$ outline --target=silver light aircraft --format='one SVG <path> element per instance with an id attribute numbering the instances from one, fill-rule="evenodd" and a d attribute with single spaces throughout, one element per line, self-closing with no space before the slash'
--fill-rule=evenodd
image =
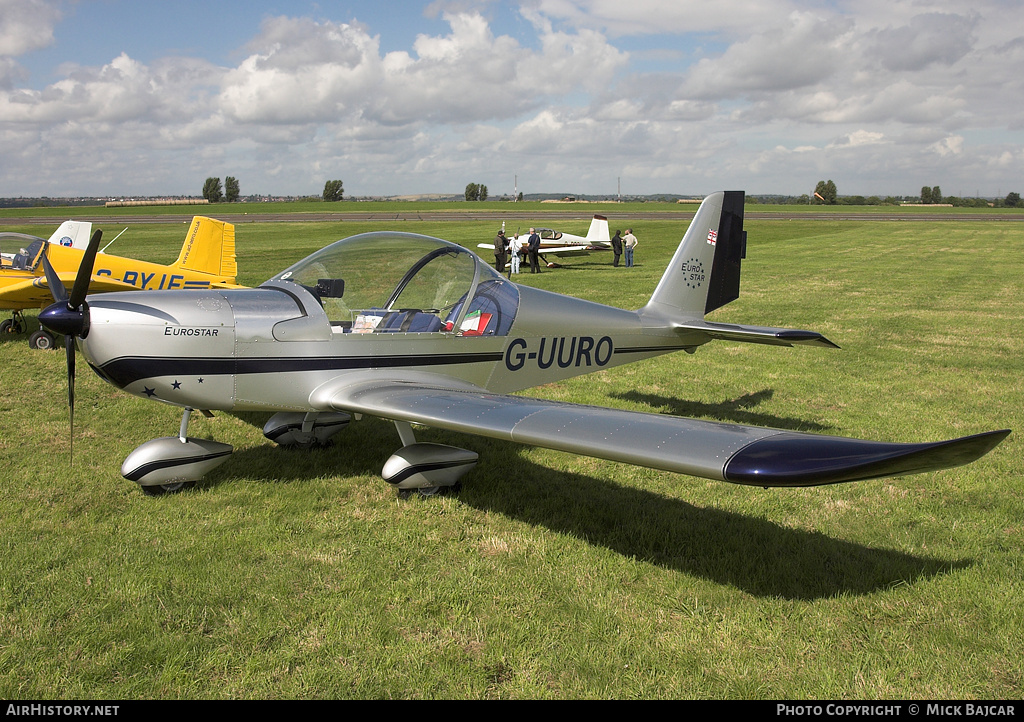
<path id="1" fill-rule="evenodd" d="M 738 297 L 740 263 L 745 254 L 742 191 L 714 193 L 702 203 L 649 302 L 636 312 L 513 284 L 468 249 L 439 239 L 403 233 L 363 233 L 331 244 L 253 289 L 153 291 L 86 296 L 95 244 L 86 254 L 73 290 L 41 313 L 39 321 L 67 338 L 69 397 L 73 420 L 75 340 L 90 366 L 103 378 L 131 394 L 185 408 L 178 435 L 146 441 L 125 459 L 121 473 L 153 495 L 197 481 L 231 454 L 231 445 L 186 436 L 191 411 L 265 411 L 273 415 L 264 428 L 265 435 L 280 444 L 306 446 L 325 443 L 355 416 L 370 415 L 394 421 L 402 446 L 385 463 L 381 475 L 403 495 L 452 489 L 477 462 L 476 453 L 446 445 L 417 443 L 412 423 L 735 483 L 767 487 L 810 486 L 931 471 L 971 462 L 991 450 L 1011 432 L 1005 429 L 936 443 L 885 443 L 547 401 L 515 395 L 515 391 L 676 351 L 691 352 L 713 340 L 838 348 L 812 331 L 714 323 L 704 315 Z"/>

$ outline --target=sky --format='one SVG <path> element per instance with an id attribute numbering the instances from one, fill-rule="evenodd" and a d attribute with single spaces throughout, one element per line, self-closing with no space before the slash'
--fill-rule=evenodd
<path id="1" fill-rule="evenodd" d="M 923 186 L 940 186 L 944 195 L 1001 197 L 1024 189 L 1024 15 L 1019 0 L 700 0 L 470 0 L 276 1 L 0 0 L 0 196 L 129 196 L 200 195 L 206 177 L 236 177 L 243 195 L 320 195 L 327 180 L 342 179 L 346 196 L 461 193 L 469 182 L 485 184 L 492 197 L 515 193 L 702 195 L 727 188 L 751 194 L 810 194 L 819 180 L 834 180 L 840 195 L 917 195 Z"/>

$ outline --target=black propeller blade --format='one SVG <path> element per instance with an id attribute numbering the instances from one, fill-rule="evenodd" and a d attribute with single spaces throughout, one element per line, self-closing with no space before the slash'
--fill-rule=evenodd
<path id="1" fill-rule="evenodd" d="M 68 397 L 70 420 L 72 456 L 73 460 L 74 395 L 76 357 L 75 352 L 75 337 L 85 337 L 88 332 L 88 307 L 85 303 L 96 255 L 102 236 L 102 230 L 97 230 L 92 236 L 82 259 L 70 296 L 52 265 L 44 254 L 42 260 L 46 279 L 56 302 L 42 311 L 38 317 L 41 324 L 52 331 L 65 335 L 68 384 Z"/>

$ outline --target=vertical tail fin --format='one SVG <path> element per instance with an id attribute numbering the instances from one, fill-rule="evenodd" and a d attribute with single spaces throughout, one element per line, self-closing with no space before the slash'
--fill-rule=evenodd
<path id="1" fill-rule="evenodd" d="M 744 191 L 727 191 L 711 194 L 702 202 L 667 269 L 644 310 L 676 318 L 700 319 L 707 313 L 738 298 L 741 259 L 745 257 L 746 235 L 743 229 Z"/>
<path id="2" fill-rule="evenodd" d="M 182 269 L 224 277 L 233 281 L 237 273 L 237 267 L 235 253 L 235 233 L 233 224 L 197 215 L 193 220 L 183 245 L 178 259 L 174 265 Z"/>
<path id="3" fill-rule="evenodd" d="M 84 250 L 87 246 L 92 233 L 92 222 L 69 220 L 63 222 L 51 236 L 49 242 L 55 244 Z"/>
<path id="4" fill-rule="evenodd" d="M 598 242 L 610 242 L 609 228 L 607 218 L 599 215 L 594 215 L 586 236 L 586 240 L 591 243 Z"/>

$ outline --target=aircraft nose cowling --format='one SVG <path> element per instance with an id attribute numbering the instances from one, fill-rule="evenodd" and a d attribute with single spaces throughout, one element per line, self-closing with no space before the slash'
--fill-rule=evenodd
<path id="1" fill-rule="evenodd" d="M 38 320 L 43 326 L 52 331 L 60 334 L 85 338 L 88 334 L 89 323 L 87 306 L 83 303 L 82 309 L 71 309 L 66 301 L 59 301 L 52 304 L 39 313 Z"/>
<path id="2" fill-rule="evenodd" d="M 89 337 L 79 343 L 79 349 L 94 371 L 111 384 L 135 395 L 183 406 L 205 409 L 231 409 L 234 403 L 235 359 L 235 322 L 231 306 L 224 292 L 213 290 L 177 290 L 107 293 L 89 297 Z"/>

